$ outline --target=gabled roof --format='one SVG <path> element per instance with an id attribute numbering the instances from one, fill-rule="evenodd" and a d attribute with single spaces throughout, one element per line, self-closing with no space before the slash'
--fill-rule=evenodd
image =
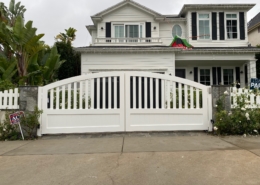
<path id="1" fill-rule="evenodd" d="M 260 26 L 260 11 L 257 15 L 248 22 L 248 32 L 252 30 L 258 26 Z"/>
<path id="2" fill-rule="evenodd" d="M 121 2 L 102 11 L 98 13 L 91 17 L 99 17 L 109 13 L 112 11 L 113 11 L 123 6 L 128 4 L 133 5 L 133 6 L 138 8 L 148 13 L 152 14 L 156 16 L 162 16 L 161 14 L 142 5 L 132 0 L 125 0 Z"/>

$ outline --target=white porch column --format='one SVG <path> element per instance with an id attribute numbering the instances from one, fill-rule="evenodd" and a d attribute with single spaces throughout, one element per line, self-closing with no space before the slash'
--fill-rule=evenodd
<path id="1" fill-rule="evenodd" d="M 173 55 L 172 58 L 172 64 L 171 68 L 170 68 L 168 73 L 172 75 L 170 76 L 175 76 L 175 53 L 171 54 Z"/>
<path id="2" fill-rule="evenodd" d="M 247 70 L 248 74 L 248 83 L 250 83 L 251 78 L 256 78 L 257 77 L 256 72 L 256 60 L 255 59 L 253 60 L 248 61 L 247 66 L 247 68 L 248 72 Z"/>

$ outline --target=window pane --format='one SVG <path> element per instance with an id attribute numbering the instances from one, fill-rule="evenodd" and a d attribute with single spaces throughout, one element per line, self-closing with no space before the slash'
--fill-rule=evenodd
<path id="1" fill-rule="evenodd" d="M 233 69 L 224 69 L 223 71 L 223 75 L 224 85 L 228 85 L 232 84 L 234 79 L 233 76 Z"/>
<path id="2" fill-rule="evenodd" d="M 231 18 L 233 16 L 230 14 L 226 14 L 226 18 Z"/>
<path id="3" fill-rule="evenodd" d="M 199 35 L 200 37 L 198 38 L 203 39 L 209 39 L 210 37 L 210 33 L 209 20 L 199 20 Z"/>
<path id="4" fill-rule="evenodd" d="M 139 36 L 139 26 L 137 25 L 126 25 L 126 34 L 125 32 L 126 37 L 131 38 L 138 38 Z"/>
<path id="5" fill-rule="evenodd" d="M 209 14 L 199 14 L 199 18 L 209 18 Z"/>
<path id="6" fill-rule="evenodd" d="M 232 14 L 232 18 L 237 18 L 237 14 Z"/>
<path id="7" fill-rule="evenodd" d="M 176 35 L 180 37 L 182 36 L 182 30 L 180 26 L 179 25 L 175 25 L 172 30 L 172 34 L 174 38 Z"/>

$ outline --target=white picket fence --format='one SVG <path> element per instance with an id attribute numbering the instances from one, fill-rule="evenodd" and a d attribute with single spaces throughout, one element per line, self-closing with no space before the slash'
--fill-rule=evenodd
<path id="1" fill-rule="evenodd" d="M 14 90 L 12 89 L 3 91 L 5 92 L 0 92 L 0 109 L 4 110 L 19 109 L 19 104 L 18 100 L 19 96 L 18 88 L 15 88 Z"/>
<path id="2" fill-rule="evenodd" d="M 245 108 L 260 108 L 260 96 L 259 94 L 255 94 L 252 90 L 241 88 L 231 87 L 231 108 L 236 108 L 238 106 L 237 101 L 237 97 L 243 95 L 245 98 L 245 104 L 246 102 Z"/>

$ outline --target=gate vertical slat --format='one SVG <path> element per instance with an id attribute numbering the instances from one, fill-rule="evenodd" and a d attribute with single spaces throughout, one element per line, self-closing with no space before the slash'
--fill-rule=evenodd
<path id="1" fill-rule="evenodd" d="M 112 92 L 111 94 L 112 90 L 111 86 L 112 82 L 112 77 L 108 77 L 108 109 L 111 109 L 111 104 L 112 100 L 111 96 Z"/>
<path id="2" fill-rule="evenodd" d="M 71 109 L 71 84 L 72 83 L 68 84 L 68 105 L 67 109 Z"/>
<path id="3" fill-rule="evenodd" d="M 101 108 L 100 107 L 100 78 L 97 78 L 97 89 L 96 93 L 97 101 L 97 109 Z"/>
<path id="4" fill-rule="evenodd" d="M 94 79 L 91 79 L 90 83 L 91 81 L 91 109 L 94 109 Z"/>
<path id="5" fill-rule="evenodd" d="M 50 109 L 53 109 L 53 103 L 54 99 L 53 98 L 54 91 L 55 90 L 51 89 L 50 94 L 50 101 L 49 99 L 50 103 Z"/>
<path id="6" fill-rule="evenodd" d="M 161 96 L 161 109 L 164 109 L 165 107 L 165 80 L 162 79 L 161 82 L 161 91 L 162 89 Z"/>
<path id="7" fill-rule="evenodd" d="M 137 77 L 133 76 L 133 109 L 137 108 L 136 107 L 136 78 Z"/>
<path id="8" fill-rule="evenodd" d="M 173 109 L 176 109 L 176 97 L 177 99 L 176 92 L 176 82 L 172 82 L 172 88 L 173 86 L 172 91 L 173 105 Z"/>
<path id="9" fill-rule="evenodd" d="M 105 109 L 106 109 L 106 79 L 104 76 L 102 81 L 103 85 L 102 91 L 103 97 L 102 108 Z"/>
<path id="10" fill-rule="evenodd" d="M 73 86 L 74 90 L 74 95 L 73 93 L 74 97 L 74 104 L 73 108 L 76 109 L 77 109 L 77 84 L 78 83 L 74 82 L 74 88 Z"/>
<path id="11" fill-rule="evenodd" d="M 147 109 L 147 99 L 148 95 L 147 97 L 148 93 L 147 81 L 147 77 L 144 77 L 144 109 Z"/>
<path id="12" fill-rule="evenodd" d="M 200 89 L 196 88 L 196 109 L 199 109 L 200 107 L 199 98 L 200 100 L 199 94 L 199 90 Z M 203 96 L 202 95 L 202 97 L 203 97 Z"/>
<path id="13" fill-rule="evenodd" d="M 56 109 L 59 110 L 59 87 L 57 87 L 56 90 Z"/>
<path id="14" fill-rule="evenodd" d="M 159 109 L 159 80 L 160 79 L 156 78 L 156 85 L 155 83 L 156 91 L 156 109 Z"/>
<path id="15" fill-rule="evenodd" d="M 4 109 L 8 108 L 7 107 L 7 104 L 8 92 L 6 89 L 4 92 Z"/>
<path id="16" fill-rule="evenodd" d="M 184 101 L 185 101 L 184 104 L 185 109 L 189 108 L 187 107 L 188 103 L 188 95 L 187 90 L 187 86 L 185 83 L 184 88 L 184 98 L 185 96 Z"/>
<path id="17" fill-rule="evenodd" d="M 117 109 L 117 87 L 118 89 L 117 84 L 117 78 L 115 75 L 114 80 L 114 109 Z"/>
<path id="18" fill-rule="evenodd" d="M 170 93 L 171 95 L 170 88 L 170 81 L 167 80 L 167 94 L 166 92 L 167 100 L 167 109 L 170 109 Z"/>
<path id="19" fill-rule="evenodd" d="M 62 89 L 62 109 L 65 109 L 65 86 L 63 84 Z"/>
<path id="20" fill-rule="evenodd" d="M 88 94 L 88 84 L 89 86 L 88 80 L 85 80 L 85 109 L 88 109 L 89 107 Z"/>
<path id="21" fill-rule="evenodd" d="M 15 88 L 14 92 L 15 92 L 14 100 L 14 104 L 16 108 L 18 107 L 19 109 L 18 103 L 18 99 L 19 95 L 18 88 Z"/>
<path id="22" fill-rule="evenodd" d="M 179 107 L 177 108 L 182 109 L 182 84 L 180 83 L 178 83 L 178 89 L 179 95 L 178 99 Z"/>
<path id="23" fill-rule="evenodd" d="M 194 87 L 190 86 L 190 109 L 193 109 L 194 107 L 194 93 L 193 88 Z"/>
<path id="24" fill-rule="evenodd" d="M 79 109 L 82 109 L 83 99 L 83 81 L 80 81 L 80 91 L 79 98 L 80 102 Z"/>
<path id="25" fill-rule="evenodd" d="M 154 98 L 153 91 L 153 78 L 150 77 L 150 101 L 149 99 L 150 103 L 150 109 L 153 109 L 153 96 Z"/>
<path id="26" fill-rule="evenodd" d="M 138 82 L 139 88 L 139 92 L 138 99 L 139 107 L 138 105 L 139 109 L 142 109 L 142 92 L 141 85 L 142 81 L 141 80 L 141 76 L 139 76 L 138 78 L 139 80 L 139 84 Z"/>

